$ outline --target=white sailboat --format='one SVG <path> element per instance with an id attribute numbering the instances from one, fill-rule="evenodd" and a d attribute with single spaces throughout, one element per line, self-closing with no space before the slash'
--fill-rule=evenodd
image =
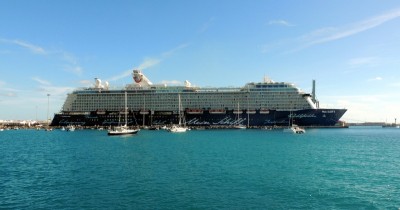
<path id="1" fill-rule="evenodd" d="M 289 120 L 289 124 L 288 128 L 286 128 L 285 127 L 284 132 L 290 132 L 296 134 L 304 134 L 306 132 L 305 129 L 302 128 L 295 124 L 293 124 L 292 113 L 291 111 L 290 113 Z"/>
<path id="2" fill-rule="evenodd" d="M 239 108 L 239 102 L 237 106 L 237 112 L 236 110 L 237 114 L 236 124 L 234 126 L 235 129 L 246 129 L 246 126 L 243 125 L 239 123 L 240 119 L 239 115 L 241 112 Z"/>
<path id="3" fill-rule="evenodd" d="M 128 113 L 127 104 L 127 93 L 125 90 L 125 111 L 124 109 L 125 117 L 125 124 L 122 126 L 117 126 L 112 129 L 108 130 L 108 135 L 130 135 L 135 134 L 139 132 L 139 129 L 129 129 L 127 125 L 127 111 Z"/>
<path id="4" fill-rule="evenodd" d="M 75 131 L 75 126 L 73 125 L 69 125 L 66 127 L 66 131 L 72 132 Z"/>
<path id="5" fill-rule="evenodd" d="M 186 132 L 186 131 L 190 129 L 186 128 L 188 127 L 182 126 L 182 121 L 181 106 L 181 102 L 180 93 L 178 96 L 178 100 L 179 106 L 178 104 L 179 109 L 178 111 L 179 119 L 179 123 L 178 125 L 174 125 L 168 130 L 169 132 L 178 133 Z"/>

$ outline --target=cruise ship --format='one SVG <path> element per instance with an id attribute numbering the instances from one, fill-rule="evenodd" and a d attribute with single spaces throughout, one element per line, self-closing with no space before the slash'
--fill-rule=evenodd
<path id="1" fill-rule="evenodd" d="M 168 86 L 164 84 L 154 84 L 139 70 L 132 70 L 133 82 L 120 89 L 111 89 L 109 83 L 96 78 L 93 87 L 77 89 L 68 94 L 61 111 L 55 114 L 51 126 L 79 125 L 84 126 L 111 126 L 118 125 L 121 120 L 121 116 L 127 115 L 128 126 L 157 126 L 177 124 L 181 119 L 188 126 L 227 126 L 244 125 L 248 127 L 257 126 L 287 126 L 291 123 L 301 126 L 332 126 L 336 125 L 347 109 L 336 109 L 320 108 L 319 103 L 315 96 L 315 79 L 313 85 L 312 93 L 303 92 L 293 84 L 285 82 L 276 82 L 266 77 L 263 82 L 249 83 L 237 88 L 229 87 L 205 88 L 193 86 L 186 80 L 182 86 Z M 124 104 L 125 92 L 127 96 L 127 110 Z"/>

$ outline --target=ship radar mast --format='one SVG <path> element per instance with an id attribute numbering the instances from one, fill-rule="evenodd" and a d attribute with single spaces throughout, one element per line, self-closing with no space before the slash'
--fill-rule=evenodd
<path id="1" fill-rule="evenodd" d="M 95 82 L 94 87 L 96 89 L 103 89 L 107 90 L 109 89 L 109 85 L 108 81 L 105 81 L 104 85 L 103 85 L 101 80 L 99 78 L 95 78 Z"/>

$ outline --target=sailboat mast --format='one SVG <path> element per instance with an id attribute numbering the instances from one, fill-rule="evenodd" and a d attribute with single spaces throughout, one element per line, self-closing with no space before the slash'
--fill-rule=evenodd
<path id="1" fill-rule="evenodd" d="M 240 110 L 239 107 L 239 103 L 238 101 L 237 108 L 237 123 L 239 126 L 240 122 L 239 124 L 240 119 L 239 121 L 239 115 L 240 111 L 238 110 Z"/>
<path id="2" fill-rule="evenodd" d="M 145 99 L 145 95 L 143 95 L 143 112 L 142 117 L 143 115 L 142 123 L 144 127 L 145 125 L 145 113 L 144 115 L 145 111 L 145 102 L 146 104 Z"/>
<path id="3" fill-rule="evenodd" d="M 180 94 L 178 94 L 178 104 L 179 102 L 178 109 L 178 113 L 179 121 L 179 125 L 181 125 L 181 101 Z"/>
<path id="4" fill-rule="evenodd" d="M 127 93 L 125 90 L 125 126 L 127 126 L 127 109 L 128 111 L 127 106 Z"/>

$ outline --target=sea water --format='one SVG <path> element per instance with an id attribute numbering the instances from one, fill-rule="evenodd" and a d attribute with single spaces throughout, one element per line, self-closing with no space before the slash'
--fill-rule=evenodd
<path id="1" fill-rule="evenodd" d="M 142 130 L 135 136 L 107 136 L 106 131 L 88 130 L 78 130 L 71 132 L 56 130 L 51 132 L 31 130 L 10 130 L 0 132 L 0 209 L 396 209 L 400 208 L 400 129 L 373 127 L 353 127 L 346 129 L 308 129 L 306 134 L 299 135 L 281 132 L 283 130 L 194 130 L 183 133 L 169 133 L 163 130 L 157 131 Z"/>

